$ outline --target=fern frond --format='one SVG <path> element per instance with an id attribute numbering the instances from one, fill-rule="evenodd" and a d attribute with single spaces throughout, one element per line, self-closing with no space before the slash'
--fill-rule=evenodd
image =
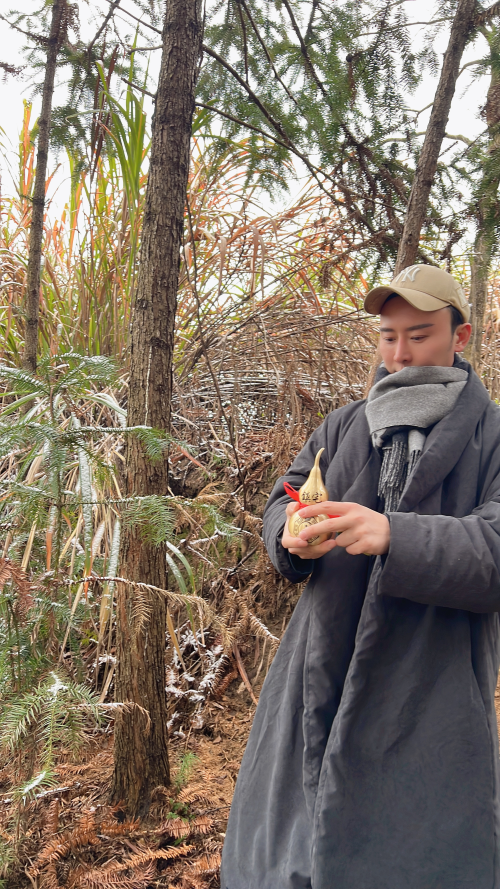
<path id="1" fill-rule="evenodd" d="M 177 441 L 171 435 L 161 430 L 155 429 L 151 427 L 138 425 L 133 427 L 125 427 L 121 429 L 121 433 L 127 435 L 132 435 L 140 441 L 144 448 L 147 456 L 151 462 L 155 462 L 166 456 L 170 444 Z"/>
<path id="2" fill-rule="evenodd" d="M 9 366 L 2 361 L 0 364 L 0 382 L 4 382 L 11 385 L 14 394 L 22 395 L 26 394 L 35 395 L 39 397 L 48 397 L 50 393 L 50 389 L 40 376 L 33 375 L 24 369 L 16 367 Z"/>
<path id="3" fill-rule="evenodd" d="M 174 515 L 170 503 L 171 498 L 152 495 L 144 497 L 132 499 L 124 503 L 122 510 L 122 520 L 125 527 L 137 528 L 142 539 L 159 546 L 172 535 L 174 526 Z"/>
<path id="4" fill-rule="evenodd" d="M 189 821 L 179 818 L 170 818 L 153 831 L 158 835 L 171 837 L 172 839 L 187 838 L 191 833 L 191 826 Z"/>
<path id="5" fill-rule="evenodd" d="M 213 821 L 207 815 L 203 815 L 198 817 L 193 821 L 191 823 L 191 827 L 190 836 L 196 836 L 207 835 L 212 831 L 213 827 Z"/>
<path id="6" fill-rule="evenodd" d="M 280 640 L 269 631 L 268 629 L 252 612 L 248 611 L 248 621 L 250 626 L 256 635 L 270 642 L 272 650 L 274 650 L 280 645 Z"/>
<path id="7" fill-rule="evenodd" d="M 48 789 L 57 785 L 56 777 L 51 769 L 47 768 L 14 790 L 13 797 L 18 800 L 24 805 L 29 801 L 35 798 L 38 793 L 44 789 Z"/>
<path id="8" fill-rule="evenodd" d="M 50 864 L 45 870 L 41 884 L 42 889 L 60 889 L 60 884 L 58 878 L 56 869 L 55 864 Z"/>
<path id="9" fill-rule="evenodd" d="M 120 822 L 114 820 L 108 820 L 102 821 L 99 825 L 99 834 L 109 837 L 125 835 L 128 835 L 140 829 L 142 823 L 138 820 L 131 819 Z"/>
<path id="10" fill-rule="evenodd" d="M 3 589 L 6 582 L 10 580 L 16 593 L 15 599 L 13 605 L 13 610 L 21 624 L 25 622 L 28 613 L 33 604 L 33 595 L 35 587 L 31 582 L 22 567 L 9 559 L 4 558 L 0 558 L 0 589 Z"/>
<path id="11" fill-rule="evenodd" d="M 192 867 L 191 873 L 195 875 L 201 875 L 214 874 L 219 870 L 221 862 L 221 857 L 220 853 L 215 853 L 211 855 L 206 854 L 201 857 Z"/>
<path id="12" fill-rule="evenodd" d="M 31 733 L 37 738 L 39 745 L 39 755 L 46 768 L 51 767 L 53 746 L 59 742 L 68 744 L 75 750 L 81 744 L 85 717 L 91 716 L 96 723 L 100 721 L 99 704 L 94 694 L 85 686 L 70 681 L 64 682 L 55 672 L 51 672 L 47 678 L 33 692 L 27 693 L 11 703 L 4 713 L 2 730 L 0 736 L 0 745 L 14 753 Z"/>
<path id="13" fill-rule="evenodd" d="M 133 589 L 132 616 L 133 628 L 136 632 L 140 632 L 149 621 L 152 613 L 153 603 L 151 593 L 138 585 L 135 585 Z"/>
<path id="14" fill-rule="evenodd" d="M 188 787 L 180 791 L 178 798 L 179 802 L 189 804 L 196 803 L 210 806 L 212 803 L 212 798 L 208 792 L 206 784 L 196 784 L 193 786 Z"/>
<path id="15" fill-rule="evenodd" d="M 124 862 L 120 864 L 109 865 L 82 872 L 77 881 L 72 882 L 72 886 L 84 889 L 100 889 L 107 886 L 116 886 L 122 889 L 145 889 L 150 884 L 154 877 L 156 869 L 153 861 L 128 877 L 125 873 L 131 866 Z"/>
<path id="16" fill-rule="evenodd" d="M 122 863 L 130 868 L 143 865 L 149 862 L 159 860 L 169 860 L 173 861 L 186 856 L 196 847 L 184 844 L 180 846 L 173 846 L 165 849 L 149 850 L 133 855 Z"/>
<path id="17" fill-rule="evenodd" d="M 155 863 L 161 860 L 173 861 L 188 855 L 195 847 L 187 845 L 164 849 L 151 849 L 136 853 L 119 862 L 112 862 L 86 872 L 82 873 L 73 885 L 88 889 L 98 889 L 103 886 L 118 886 L 127 889 L 140 889 L 148 884 L 153 878 L 156 870 Z"/>

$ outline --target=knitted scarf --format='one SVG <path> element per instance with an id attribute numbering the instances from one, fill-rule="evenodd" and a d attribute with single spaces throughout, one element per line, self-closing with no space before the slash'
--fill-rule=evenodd
<path id="1" fill-rule="evenodd" d="M 468 375 L 465 363 L 456 355 L 454 367 L 425 366 L 421 367 L 411 366 L 391 374 L 381 365 L 367 399 L 366 413 L 373 445 L 382 450 L 383 459 L 380 473 L 378 495 L 384 499 L 384 512 L 396 511 L 415 467 L 422 452 L 427 434 L 431 428 L 453 409 L 467 381 Z"/>

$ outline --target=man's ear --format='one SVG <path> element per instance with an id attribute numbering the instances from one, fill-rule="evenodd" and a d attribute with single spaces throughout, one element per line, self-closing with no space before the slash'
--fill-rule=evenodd
<path id="1" fill-rule="evenodd" d="M 470 339 L 472 331 L 472 327 L 470 323 L 466 322 L 457 327 L 454 334 L 454 352 L 462 352 L 467 345 Z"/>

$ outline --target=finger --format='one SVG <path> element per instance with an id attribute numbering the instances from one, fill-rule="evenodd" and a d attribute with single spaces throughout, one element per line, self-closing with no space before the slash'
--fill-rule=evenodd
<path id="1" fill-rule="evenodd" d="M 299 539 L 306 540 L 313 538 L 319 534 L 331 534 L 333 530 L 330 526 L 331 520 L 328 519 L 306 527 L 300 530 L 299 535 Z"/>
<path id="2" fill-rule="evenodd" d="M 307 541 L 303 541 L 301 538 L 293 537 L 290 533 L 287 520 L 282 537 L 282 546 L 285 548 L 290 550 L 292 546 L 293 547 L 301 549 L 307 546 Z"/>
<path id="3" fill-rule="evenodd" d="M 295 513 L 300 508 L 300 504 L 297 502 L 292 502 L 287 505 L 286 510 L 286 515 L 289 517 Z"/>
<path id="4" fill-rule="evenodd" d="M 300 506 L 300 516 L 309 517 L 325 513 L 330 515 L 341 516 L 347 515 L 353 508 L 359 506 L 357 504 L 349 502 L 328 501 L 324 501 L 306 506 Z"/>
<path id="5" fill-rule="evenodd" d="M 338 534 L 337 533 L 336 541 L 337 545 L 347 549 L 349 547 L 359 542 L 361 537 L 359 530 L 354 527 L 345 530 Z"/>
<path id="6" fill-rule="evenodd" d="M 294 548 L 303 549 L 308 547 L 307 541 L 305 541 L 299 538 L 295 538 L 288 535 L 282 539 L 282 544 L 285 548 L 289 549 Z"/>
<path id="7" fill-rule="evenodd" d="M 346 548 L 346 552 L 351 555 L 362 555 L 371 556 L 372 554 L 370 545 L 367 541 L 357 540 L 356 542 Z"/>
<path id="8" fill-rule="evenodd" d="M 291 553 L 289 554 L 295 555 L 299 557 L 304 560 L 308 560 L 312 557 L 302 549 L 300 550 L 293 548 L 287 550 Z"/>
<path id="9" fill-rule="evenodd" d="M 355 527 L 357 523 L 357 517 L 354 515 L 345 515 L 338 518 L 327 519 L 302 529 L 299 533 L 299 537 L 303 539 L 309 539 L 319 533 L 338 534 L 345 531 L 351 527 Z"/>
<path id="10" fill-rule="evenodd" d="M 336 542 L 333 538 L 319 545 L 314 546 L 308 545 L 305 550 L 303 549 L 294 553 L 294 549 L 290 549 L 289 552 L 299 555 L 305 559 L 316 559 L 321 557 L 336 547 Z"/>
<path id="11" fill-rule="evenodd" d="M 308 551 L 309 555 L 308 557 L 313 559 L 321 557 L 336 547 L 336 542 L 334 539 L 330 539 L 318 545 L 308 545 Z"/>

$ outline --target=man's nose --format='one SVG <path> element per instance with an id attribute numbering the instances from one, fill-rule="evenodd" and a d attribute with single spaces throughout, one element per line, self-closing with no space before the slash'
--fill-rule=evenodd
<path id="1" fill-rule="evenodd" d="M 398 338 L 394 355 L 394 361 L 398 363 L 403 364 L 411 362 L 411 355 L 409 351 L 405 338 L 400 337 L 402 338 Z"/>

